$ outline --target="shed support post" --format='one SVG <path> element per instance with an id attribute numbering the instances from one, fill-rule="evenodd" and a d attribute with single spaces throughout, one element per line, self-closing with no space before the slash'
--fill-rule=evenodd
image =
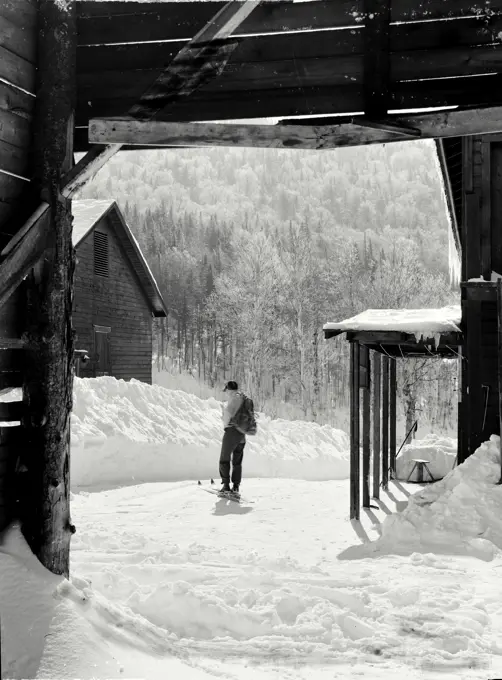
<path id="1" fill-rule="evenodd" d="M 396 359 L 393 358 L 389 360 L 389 426 L 389 466 L 392 478 L 395 478 L 396 472 L 396 445 L 397 423 L 397 413 L 396 404 L 397 390 Z"/>
<path id="2" fill-rule="evenodd" d="M 359 353 L 359 342 L 353 341 L 350 346 L 351 350 L 350 359 L 350 519 L 354 519 L 358 520 L 360 515 L 360 414 L 359 391 L 360 374 Z"/>
<path id="3" fill-rule="evenodd" d="M 499 483 L 502 483 L 502 279 L 498 279 L 497 284 L 497 315 L 498 339 L 497 346 L 498 352 L 497 357 L 498 365 L 497 363 L 498 371 L 498 399 L 499 421 L 500 454 L 501 456 L 501 475 Z"/>
<path id="4" fill-rule="evenodd" d="M 380 469 L 381 461 L 380 457 L 381 409 L 381 354 L 376 350 L 373 354 L 373 446 L 373 497 L 377 499 L 380 497 Z"/>
<path id="5" fill-rule="evenodd" d="M 382 397 L 382 478 L 382 485 L 385 490 L 388 486 L 389 456 L 389 356 L 382 356 L 382 386 L 383 390 Z"/>
<path id="6" fill-rule="evenodd" d="M 362 442 L 362 504 L 364 508 L 369 508 L 370 504 L 370 462 L 371 440 L 370 434 L 371 430 L 371 409 L 370 390 L 371 388 L 369 350 L 366 346 L 362 345 L 361 350 L 365 355 L 366 377 L 365 384 L 361 387 L 362 391 L 362 427 L 363 431 Z"/>
<path id="7" fill-rule="evenodd" d="M 76 0 L 38 0 L 39 15 L 38 38 L 38 67 L 33 150 L 34 174 L 34 203 L 44 201 L 49 204 L 50 216 L 47 246 L 41 261 L 32 271 L 26 281 L 27 315 L 24 390 L 23 394 L 26 416 L 23 423 L 28 437 L 27 462 L 29 486 L 24 495 L 23 532 L 32 550 L 46 568 L 55 573 L 69 577 L 69 554 L 71 533 L 75 530 L 70 521 L 69 494 L 70 447 L 70 419 L 73 385 L 73 338 L 71 315 L 74 254 L 72 243 L 72 225 L 71 202 L 61 195 L 62 179 L 71 167 L 76 85 Z"/>

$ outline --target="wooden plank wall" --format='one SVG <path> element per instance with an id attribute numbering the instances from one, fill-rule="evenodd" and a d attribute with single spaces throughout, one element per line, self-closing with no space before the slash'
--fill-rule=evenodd
<path id="1" fill-rule="evenodd" d="M 9 223 L 19 206 L 28 187 L 29 172 L 28 165 L 28 154 L 31 138 L 31 118 L 35 104 L 36 46 L 36 27 L 37 13 L 35 0 L 3 0 L 0 4 L 0 243 L 5 243 L 14 232 Z"/>
<path id="2" fill-rule="evenodd" d="M 187 99 L 172 106 L 160 119 L 182 121 L 318 114 L 353 113 L 365 110 L 366 97 L 365 74 L 368 70 L 364 51 L 368 44 L 364 0 L 345 0 L 337 2 L 314 0 L 308 3 L 264 2 L 239 29 L 240 42 L 223 74 Z M 426 0 L 418 4 L 412 0 L 392 0 L 388 36 L 389 57 L 385 61 L 389 79 L 389 100 L 393 109 L 437 106 L 486 104 L 500 101 L 499 89 L 502 78 L 502 0 L 493 0 L 488 8 L 484 2 L 461 0 Z M 186 43 L 222 6 L 220 2 L 188 3 L 166 2 L 143 3 L 79 1 L 78 95 L 77 125 L 87 125 L 89 116 L 123 115 Z M 316 32 L 301 32 L 308 27 Z M 441 21 L 446 17 L 459 20 Z"/>
<path id="3" fill-rule="evenodd" d="M 97 223 L 95 229 L 109 235 L 109 277 L 94 275 L 94 252 L 92 231 L 77 247 L 77 263 L 75 273 L 74 312 L 73 320 L 76 333 L 76 349 L 85 349 L 91 352 L 91 361 L 80 368 L 80 377 L 93 377 L 95 373 L 95 363 L 93 359 L 93 325 L 111 326 L 111 349 L 112 375 L 119 379 L 129 379 L 134 378 L 148 383 L 152 383 L 152 317 L 149 304 L 120 244 L 109 218 L 105 217 Z"/>

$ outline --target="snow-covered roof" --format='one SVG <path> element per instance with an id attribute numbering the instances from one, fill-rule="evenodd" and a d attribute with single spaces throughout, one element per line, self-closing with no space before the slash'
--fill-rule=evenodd
<path id="1" fill-rule="evenodd" d="M 92 199 L 72 201 L 73 225 L 72 241 L 75 249 L 91 231 L 100 219 L 109 213 L 118 238 L 121 242 L 142 285 L 146 295 L 151 304 L 154 315 L 158 317 L 167 316 L 167 309 L 156 281 L 135 237 L 126 222 L 116 202 L 111 199 L 98 200 Z"/>
<path id="2" fill-rule="evenodd" d="M 96 223 L 113 205 L 114 201 L 110 199 L 101 200 L 88 199 L 84 200 L 72 200 L 73 228 L 72 240 L 74 248 L 78 245 L 92 229 Z"/>
<path id="3" fill-rule="evenodd" d="M 441 334 L 456 332 L 460 332 L 461 314 L 461 308 L 459 304 L 437 309 L 370 309 L 353 317 L 340 322 L 330 322 L 323 325 L 323 330 L 336 330 L 341 332 L 360 331 L 391 331 L 404 332 L 429 338 Z"/>

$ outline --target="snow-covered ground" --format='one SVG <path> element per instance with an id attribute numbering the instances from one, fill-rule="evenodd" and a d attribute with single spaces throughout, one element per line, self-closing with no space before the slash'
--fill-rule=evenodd
<path id="1" fill-rule="evenodd" d="M 89 490 L 74 488 L 71 517 L 78 529 L 72 540 L 71 583 L 46 572 L 31 555 L 15 526 L 1 548 L 0 608 L 4 678 L 130 678 L 204 680 L 219 678 L 245 680 L 353 679 L 363 675 L 379 679 L 496 678 L 502 675 L 502 602 L 498 587 L 502 566 L 502 491 L 497 437 L 439 483 L 424 487 L 394 481 L 356 522 L 348 521 L 348 479 L 302 480 L 300 472 L 330 458 L 320 442 L 331 441 L 334 474 L 346 459 L 343 435 L 306 423 L 281 425 L 280 436 L 271 424 L 262 419 L 261 446 L 269 448 L 279 474 L 250 444 L 245 453 L 243 494 L 255 503 L 239 505 L 208 494 L 197 485 L 190 457 L 207 449 L 207 478 L 215 473 L 220 434 L 219 404 L 152 387 L 114 384 L 108 377 L 91 382 L 77 381 L 74 462 Z M 131 474 L 137 478 L 156 459 L 161 482 L 132 485 Z M 258 474 L 250 479 L 247 464 L 254 454 Z M 173 465 L 177 447 L 184 461 L 182 469 Z M 288 463 L 288 446 L 301 436 Z M 107 479 L 100 479 L 100 453 Z M 167 464 L 158 462 L 163 444 Z M 296 479 L 286 478 L 290 468 L 297 471 Z M 187 424 L 177 432 L 175 418 Z M 79 458 L 89 455 L 88 467 Z M 150 427 L 158 439 L 149 438 Z"/>

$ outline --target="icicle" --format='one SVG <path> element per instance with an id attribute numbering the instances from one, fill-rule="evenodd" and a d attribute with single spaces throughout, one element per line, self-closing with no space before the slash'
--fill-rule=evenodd
<path id="1" fill-rule="evenodd" d="M 453 232 L 453 227 L 448 213 L 447 211 L 448 219 L 448 256 L 449 272 L 450 284 L 453 286 L 457 286 L 460 284 L 461 270 L 460 260 L 455 243 Z"/>

